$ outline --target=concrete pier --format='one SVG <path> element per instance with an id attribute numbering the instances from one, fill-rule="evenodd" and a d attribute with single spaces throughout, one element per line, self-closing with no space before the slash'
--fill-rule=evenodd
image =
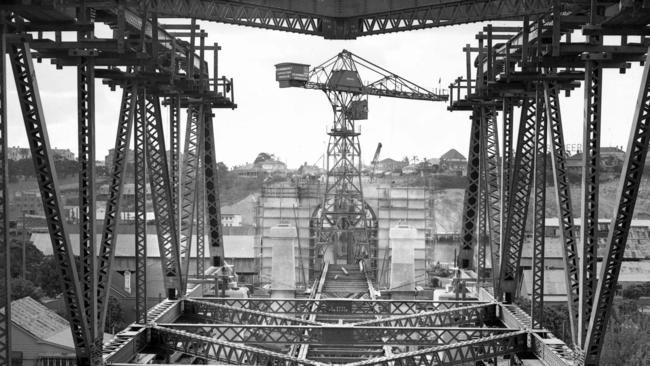
<path id="1" fill-rule="evenodd" d="M 266 244 L 272 249 L 272 260 L 271 293 L 271 298 L 293 298 L 296 287 L 296 263 L 294 247 L 296 238 L 296 230 L 294 226 L 280 225 L 270 229 L 270 234 L 266 240 Z"/>
<path id="2" fill-rule="evenodd" d="M 417 229 L 410 226 L 398 226 L 390 229 L 389 234 L 389 240 L 391 249 L 390 280 L 390 289 L 392 292 L 415 291 L 415 254 L 416 248 L 423 247 L 424 243 L 418 236 Z"/>

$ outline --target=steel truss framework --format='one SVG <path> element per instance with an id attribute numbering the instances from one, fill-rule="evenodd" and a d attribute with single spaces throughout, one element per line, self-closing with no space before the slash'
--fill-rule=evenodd
<path id="1" fill-rule="evenodd" d="M 265 1 L 251 0 L 244 3 L 167 0 L 143 3 L 129 0 L 114 2 L 66 3 L 54 2 L 41 8 L 12 2 L 1 7 L 0 52 L 8 52 L 57 265 L 64 282 L 64 298 L 80 365 L 97 364 L 101 346 L 99 338 L 106 310 L 124 165 L 124 146 L 128 144 L 130 124 L 135 126 L 136 176 L 137 314 L 140 325 L 135 324 L 103 347 L 105 362 L 128 362 L 134 354 L 153 343 L 166 350 L 176 350 L 211 360 L 239 363 L 254 360 L 284 364 L 319 364 L 308 360 L 240 343 L 275 344 L 298 342 L 326 344 L 362 339 L 372 346 L 386 343 L 431 346 L 431 338 L 445 344 L 366 361 L 358 364 L 455 364 L 529 352 L 551 364 L 569 364 L 565 355 L 544 341 L 555 339 L 545 330 L 521 330 L 544 325 L 536 310 L 530 318 L 509 302 L 516 294 L 521 273 L 520 260 L 530 191 L 534 192 L 536 221 L 534 247 L 538 259 L 544 244 L 539 240 L 542 199 L 541 151 L 546 148 L 543 132 L 550 137 L 556 202 L 559 207 L 572 333 L 577 364 L 598 365 L 648 147 L 650 115 L 650 65 L 646 61 L 618 193 L 619 205 L 610 226 L 600 277 L 595 276 L 599 142 L 603 68 L 629 68 L 629 63 L 646 60 L 647 44 L 628 42 L 627 35 L 647 35 L 648 8 L 641 2 L 513 0 L 411 2 L 398 9 L 384 3 L 358 10 L 359 2 L 337 8 L 315 1 L 282 1 L 271 7 Z M 232 81 L 208 76 L 204 51 L 218 49 L 204 46 L 202 31 L 197 56 L 196 23 L 175 29 L 190 29 L 190 43 L 167 31 L 157 20 L 159 16 L 189 17 L 339 38 L 439 26 L 479 20 L 523 18 L 523 27 L 487 27 L 479 36 L 479 48 L 468 47 L 468 75 L 452 86 L 452 109 L 474 111 L 470 149 L 476 153 L 470 165 L 474 213 L 463 220 L 471 226 L 463 240 L 463 267 L 472 268 L 477 222 L 485 212 L 478 207 L 482 189 L 489 224 L 501 213 L 500 249 L 494 232 L 492 236 L 493 266 L 499 273 L 494 299 L 486 288 L 478 290 L 482 303 L 361 300 L 257 300 L 213 299 L 165 301 L 145 312 L 145 186 L 148 173 L 155 204 L 162 210 L 157 225 L 171 297 L 183 295 L 188 277 L 180 261 L 180 203 L 177 199 L 180 108 L 196 104 L 202 106 L 204 142 L 200 142 L 196 191 L 205 190 L 212 265 L 221 266 L 223 261 L 212 108 L 232 107 Z M 32 58 L 51 58 L 56 66 L 76 66 L 78 73 L 81 239 L 81 267 L 77 269 L 63 221 L 59 191 Z M 111 171 L 110 200 L 99 253 L 94 253 L 94 142 L 94 78 L 124 90 L 116 141 L 116 156 Z M 585 80 L 585 142 L 581 236 L 584 244 L 579 263 L 566 171 L 558 92 L 572 89 Z M 0 270 L 1 282 L 9 289 L 7 194 L 6 65 L 3 57 L 0 91 L 0 250 L 6 255 Z M 346 325 L 326 326 L 311 319 L 290 318 L 301 310 L 311 314 L 341 310 L 389 317 Z M 500 201 L 491 198 L 497 187 L 488 173 L 499 168 L 490 157 L 492 119 L 500 110 L 504 124 Z M 10 364 L 9 291 L 3 297 L 6 312 L 0 315 L 0 364 Z M 159 98 L 171 99 L 171 160 L 165 157 Z M 208 318 L 220 317 L 243 324 L 173 324 L 181 315 Z M 97 40 L 91 25 L 98 20 L 114 27 L 114 38 Z M 522 106 L 518 143 L 512 147 L 512 106 Z M 574 43 L 564 34 L 581 28 L 589 43 Z M 202 303 L 195 314 L 183 314 L 181 308 L 193 301 Z M 602 36 L 621 35 L 621 45 L 603 45 Z M 494 321 L 491 308 L 503 327 L 470 327 Z M 61 41 L 61 32 L 76 32 L 77 41 Z M 201 231 L 201 204 L 191 211 L 198 214 L 197 231 Z M 536 260 L 534 276 L 539 280 L 543 266 Z M 220 334 L 224 340 L 208 339 L 200 334 Z M 44 33 L 55 32 L 56 42 L 42 37 Z M 536 282 L 535 296 L 542 296 L 541 282 Z M 269 314 L 285 307 L 289 310 L 282 316 Z M 471 52 L 478 53 L 475 65 L 469 61 Z M 386 86 L 382 84 L 375 91 L 381 96 Z M 543 302 L 536 301 L 536 309 L 542 311 Z"/>

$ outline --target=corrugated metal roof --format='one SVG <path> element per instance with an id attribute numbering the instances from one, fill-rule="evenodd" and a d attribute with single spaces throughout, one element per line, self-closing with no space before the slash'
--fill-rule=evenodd
<path id="1" fill-rule="evenodd" d="M 566 286 L 564 276 L 564 270 L 558 269 L 546 269 L 544 272 L 544 295 L 567 295 Z M 532 270 L 523 270 L 523 278 L 524 284 L 529 296 L 532 292 Z"/>
<path id="2" fill-rule="evenodd" d="M 226 258 L 254 258 L 254 235 L 224 235 L 224 253 Z M 135 257 L 135 234 L 118 234 L 115 251 L 115 256 L 120 257 Z M 51 241 L 48 233 L 32 233 L 31 240 L 37 248 L 47 255 L 53 255 Z M 156 234 L 147 234 L 147 257 L 155 258 L 160 257 L 158 243 Z M 71 246 L 75 255 L 79 255 L 79 234 L 69 234 Z M 196 236 L 192 235 L 192 256 L 196 257 Z M 97 235 L 97 248 L 100 245 L 101 235 Z M 207 247 L 205 253 L 206 257 L 210 256 Z M 208 237 L 206 236 L 206 243 L 208 243 Z"/>
<path id="3" fill-rule="evenodd" d="M 11 313 L 12 322 L 39 339 L 45 341 L 58 344 L 67 347 L 74 348 L 72 335 L 68 321 L 63 318 L 37 301 L 30 297 L 26 297 L 21 299 L 13 301 L 11 305 L 12 315 Z"/>

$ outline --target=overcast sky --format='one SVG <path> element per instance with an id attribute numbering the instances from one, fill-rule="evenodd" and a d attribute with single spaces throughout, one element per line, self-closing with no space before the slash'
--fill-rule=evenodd
<path id="1" fill-rule="evenodd" d="M 234 78 L 237 110 L 215 110 L 215 120 L 217 159 L 231 166 L 253 161 L 258 153 L 263 151 L 277 155 L 291 167 L 296 167 L 304 162 L 315 163 L 325 150 L 327 140 L 326 129 L 332 122 L 331 108 L 325 95 L 319 91 L 296 88 L 279 89 L 276 81 L 274 65 L 281 62 L 294 62 L 318 65 L 344 49 L 348 50 L 426 88 L 437 88 L 440 77 L 444 86 L 465 73 L 465 57 L 461 48 L 467 43 L 476 44 L 474 36 L 484 25 L 476 24 L 364 37 L 354 40 L 342 41 L 325 40 L 318 37 L 221 24 L 201 23 L 209 35 L 206 44 L 217 42 L 222 46 L 219 69 L 221 74 Z M 415 101 L 371 96 L 369 100 L 369 119 L 361 123 L 361 144 L 365 163 L 371 159 L 378 142 L 383 144 L 382 157 L 400 159 L 405 156 L 438 157 L 452 147 L 467 155 L 469 125 L 469 112 L 448 112 L 444 102 Z M 77 156 L 76 68 L 58 70 L 45 59 L 36 69 L 52 147 L 70 148 Z M 604 90 L 602 146 L 626 145 L 641 74 L 641 67 L 634 65 L 624 76 L 613 70 L 605 73 Z M 97 135 L 97 159 L 101 160 L 114 143 L 121 92 L 112 92 L 98 80 L 96 101 Z M 583 90 L 578 88 L 569 98 L 561 98 L 566 144 L 579 144 L 582 139 Z M 10 146 L 28 146 L 13 82 L 10 75 L 8 81 L 9 92 Z M 168 116 L 163 112 L 166 126 Z"/>

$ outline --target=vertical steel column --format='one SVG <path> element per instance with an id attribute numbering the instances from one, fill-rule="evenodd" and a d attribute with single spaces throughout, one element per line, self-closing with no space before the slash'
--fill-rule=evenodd
<path id="1" fill-rule="evenodd" d="M 192 234 L 196 208 L 197 176 L 199 159 L 200 131 L 202 131 L 203 108 L 203 104 L 190 104 L 187 109 L 187 119 L 184 146 L 184 150 L 181 183 L 182 189 L 181 193 L 180 248 L 180 257 L 183 264 L 182 269 L 185 276 L 189 275 L 189 263 L 191 258 Z M 185 283 L 182 290 L 186 289 Z"/>
<path id="2" fill-rule="evenodd" d="M 6 35 L 8 31 L 6 13 L 0 10 L 0 231 L 1 235 L 0 252 L 4 256 L 4 260 L 0 265 L 0 286 L 4 287 L 4 293 L 0 294 L 0 307 L 6 310 L 0 313 L 0 364 L 4 365 L 11 366 L 12 343 L 11 330 L 12 325 L 11 320 L 11 291 L 10 280 L 11 276 L 10 265 L 10 244 L 8 231 L 9 227 L 8 212 L 9 208 L 8 191 L 8 158 L 7 154 L 8 144 L 8 131 L 6 87 L 6 58 L 7 50 Z"/>
<path id="3" fill-rule="evenodd" d="M 468 185 L 464 195 L 461 242 L 461 246 L 457 265 L 462 268 L 473 268 L 472 264 L 474 247 L 476 243 L 476 223 L 478 212 L 479 191 L 480 161 L 480 137 L 481 113 L 480 109 L 474 108 L 471 118 L 472 122 L 470 133 L 467 174 L 468 180 Z"/>
<path id="4" fill-rule="evenodd" d="M 147 177 L 146 170 L 146 143 L 147 139 L 146 132 L 146 97 L 144 88 L 139 88 L 137 92 L 137 105 L 135 118 L 134 149 L 135 180 L 134 184 L 135 198 L 135 243 L 136 265 L 136 322 L 142 324 L 147 323 L 146 286 L 146 263 L 147 259 L 146 226 L 146 181 Z"/>
<path id="5" fill-rule="evenodd" d="M 486 157 L 487 123 L 489 116 L 485 107 L 481 107 L 480 136 L 479 143 L 480 147 L 479 156 L 479 188 L 477 208 L 477 230 L 476 234 L 477 252 L 477 263 L 476 267 L 477 281 L 479 285 L 484 285 L 485 281 L 487 266 L 486 255 L 487 237 L 486 239 L 487 227 L 487 206 L 488 202 L 487 187 L 487 169 L 486 165 L 487 161 Z"/>
<path id="6" fill-rule="evenodd" d="M 169 113 L 170 117 L 169 121 L 170 125 L 170 157 L 169 161 L 170 179 L 172 186 L 172 194 L 174 211 L 178 214 L 179 208 L 178 204 L 180 195 L 179 177 L 180 173 L 180 109 L 180 96 L 174 96 L 169 98 Z"/>
<path id="7" fill-rule="evenodd" d="M 197 258 L 196 275 L 200 278 L 205 278 L 205 182 L 203 168 L 203 162 L 199 159 L 196 196 L 197 202 L 196 206 L 197 224 Z M 203 156 L 202 152 L 199 156 Z"/>
<path id="8" fill-rule="evenodd" d="M 181 294 L 182 277 L 178 243 L 178 235 L 175 217 L 172 207 L 172 198 L 167 161 L 159 100 L 157 96 L 147 94 L 145 98 L 146 116 L 146 154 L 154 214 L 156 218 L 156 226 L 163 273 L 168 299 L 174 299 Z"/>
<path id="9" fill-rule="evenodd" d="M 120 204 L 124 182 L 124 178 L 127 162 L 127 156 L 134 116 L 134 112 L 137 101 L 136 91 L 133 86 L 129 85 L 123 88 L 123 92 L 114 148 L 113 162 L 110 173 L 109 196 L 107 200 L 98 261 L 97 299 L 98 333 L 102 335 L 107 312 L 107 305 L 109 297 L 112 272 L 111 269 L 115 251 Z"/>
<path id="10" fill-rule="evenodd" d="M 205 196 L 205 200 L 207 204 L 208 226 L 210 246 L 210 256 L 212 260 L 211 266 L 224 266 L 224 256 L 221 220 L 219 190 L 218 173 L 215 153 L 213 124 L 211 107 L 210 109 L 207 105 L 204 109 L 204 135 L 203 133 L 204 146 L 202 163 L 204 164 Z"/>
<path id="11" fill-rule="evenodd" d="M 90 351 L 92 339 L 89 329 L 89 325 L 84 308 L 79 279 L 72 249 L 64 225 L 57 180 L 48 135 L 31 55 L 29 43 L 12 43 L 9 50 L 16 88 L 27 134 L 39 188 L 53 248 L 53 253 L 58 265 L 63 284 L 65 302 L 79 364 L 86 365 L 90 363 Z"/>
<path id="12" fill-rule="evenodd" d="M 566 164 L 566 153 L 563 135 L 561 113 L 558 90 L 545 81 L 544 86 L 546 113 L 551 145 L 551 158 L 555 189 L 555 201 L 558 208 L 560 224 L 560 240 L 563 245 L 563 259 L 565 267 L 565 280 L 567 291 L 568 310 L 573 343 L 577 345 L 577 335 L 579 288 L 578 253 L 576 239 L 576 233 L 573 218 L 572 206 Z"/>
<path id="13" fill-rule="evenodd" d="M 588 324 L 594 300 L 596 285 L 596 270 L 598 239 L 598 206 L 600 150 L 602 75 L 602 69 L 599 63 L 595 61 L 588 61 L 585 70 L 585 94 L 582 168 L 582 191 L 581 224 L 580 229 L 582 241 L 580 301 L 579 306 L 579 341 L 582 346 L 586 336 Z"/>
<path id="14" fill-rule="evenodd" d="M 486 214 L 489 231 L 489 244 L 491 256 L 492 270 L 492 277 L 496 286 L 496 278 L 498 258 L 498 251 L 500 250 L 501 232 L 501 214 L 500 209 L 501 199 L 499 178 L 500 166 L 497 118 L 496 109 L 491 107 L 486 118 L 484 118 L 486 139 L 485 137 L 485 176 L 486 182 L 485 186 L 486 192 Z"/>
<path id="15" fill-rule="evenodd" d="M 626 151 L 626 159 L 623 166 L 617 194 L 619 203 L 610 226 L 605 253 L 602 265 L 593 308 L 583 349 L 585 356 L 584 364 L 588 366 L 598 365 L 601 350 L 604 342 L 606 327 L 610 317 L 612 303 L 615 295 L 617 282 L 622 262 L 637 196 L 641 185 L 642 177 L 650 140 L 650 62 L 645 62 L 642 79 L 634 115 L 634 120 L 631 130 Z"/>
<path id="16" fill-rule="evenodd" d="M 79 186 L 79 215 L 81 286 L 84 307 L 89 324 L 89 332 L 93 338 L 92 351 L 93 364 L 98 363 L 100 355 L 95 349 L 101 350 L 103 339 L 98 336 L 97 311 L 97 280 L 96 271 L 97 259 L 96 252 L 95 217 L 96 213 L 95 188 L 95 93 L 94 57 L 82 56 L 77 67 L 78 134 Z M 91 20 L 90 9 L 85 6 L 85 1 L 81 1 L 78 11 L 79 22 L 89 24 Z M 87 31 L 78 31 L 77 36 L 79 42 L 93 40 L 93 30 Z M 89 52 L 82 49 L 83 53 Z"/>
<path id="17" fill-rule="evenodd" d="M 513 300 L 516 293 L 520 267 L 520 263 L 526 224 L 533 172 L 535 124 L 536 109 L 535 100 L 526 98 L 523 103 L 515 157 L 512 173 L 511 185 L 508 202 L 509 206 L 505 234 L 499 284 L 501 288 L 500 294 L 504 294 L 504 301 L 509 302 Z"/>
<path id="18" fill-rule="evenodd" d="M 533 176 L 534 194 L 533 244 L 532 289 L 531 314 L 533 328 L 542 328 L 544 320 L 544 266 L 545 232 L 546 166 L 547 138 L 547 133 L 544 102 L 544 91 L 541 85 L 537 85 L 536 90 L 536 112 L 534 158 L 534 172 Z"/>
<path id="19" fill-rule="evenodd" d="M 511 177 L 512 153 L 512 143 L 514 118 L 513 101 L 509 98 L 504 98 L 503 103 L 502 126 L 503 136 L 502 143 L 501 185 L 500 216 L 500 235 L 499 248 L 495 252 L 496 257 L 493 266 L 493 270 L 499 272 L 505 238 L 505 228 L 508 215 L 508 204 L 509 190 L 511 186 L 510 175 Z"/>

